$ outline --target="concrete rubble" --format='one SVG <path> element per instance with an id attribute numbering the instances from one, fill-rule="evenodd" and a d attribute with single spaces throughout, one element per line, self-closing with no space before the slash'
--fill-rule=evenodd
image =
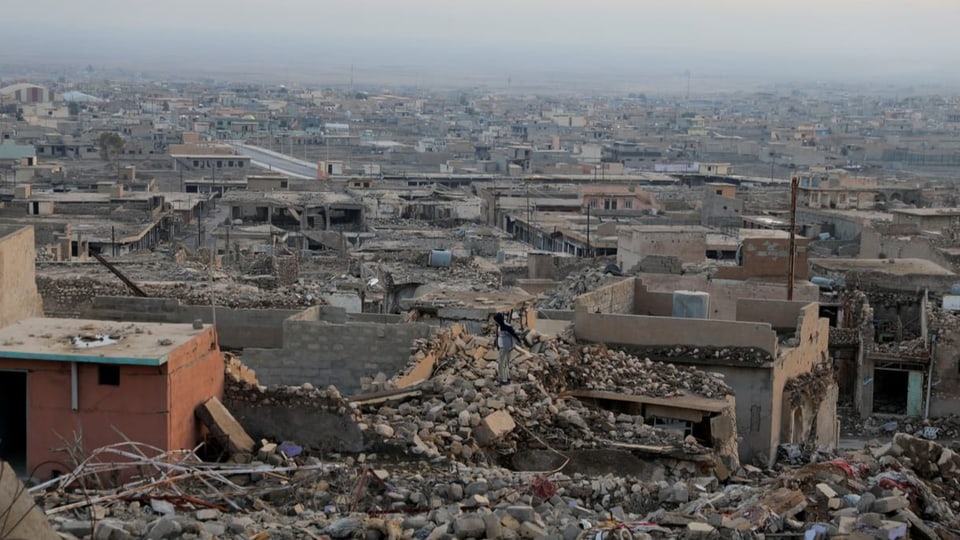
<path id="1" fill-rule="evenodd" d="M 542 309 L 565 310 L 572 310 L 577 297 L 583 294 L 597 289 L 618 278 L 604 272 L 604 267 L 599 268 L 586 268 L 570 274 L 552 290 L 547 292 L 537 304 L 537 308 Z"/>
<path id="2" fill-rule="evenodd" d="M 363 432 L 363 448 L 357 452 L 317 449 L 289 432 L 284 440 L 260 440 L 254 452 L 233 452 L 227 463 L 203 463 L 187 458 L 176 472 L 151 459 L 135 463 L 143 477 L 114 490 L 91 491 L 64 480 L 37 491 L 52 523 L 64 538 L 564 538 L 749 538 L 768 536 L 954 539 L 960 502 L 960 456 L 936 443 L 899 433 L 891 443 L 823 461 L 764 470 L 747 465 L 720 475 L 710 450 L 692 437 L 644 424 L 642 418 L 592 407 L 565 395 L 585 386 L 612 392 L 723 397 L 730 391 L 720 378 L 710 373 L 664 364 L 601 346 L 576 344 L 566 335 L 552 338 L 531 332 L 526 335 L 529 354 L 518 354 L 511 364 L 512 385 L 495 387 L 497 353 L 489 336 L 469 335 L 456 325 L 415 343 L 408 368 L 389 380 L 381 375 L 368 382 L 368 392 L 346 399 L 334 388 L 259 386 L 255 374 L 234 357 L 228 357 L 227 394 L 249 393 L 249 402 L 272 402 L 347 415 Z M 516 460 L 524 453 L 541 452 L 540 460 Z M 671 449 L 655 457 L 638 449 Z"/>
<path id="3" fill-rule="evenodd" d="M 322 304 L 320 286 L 296 284 L 271 290 L 265 290 L 254 286 L 225 281 L 212 284 L 204 282 L 144 283 L 137 284 L 151 297 L 178 299 L 190 305 L 209 305 L 213 302 L 222 307 L 252 309 L 293 309 Z M 53 277 L 37 276 L 37 283 L 45 301 L 45 311 L 54 313 L 74 310 L 100 296 L 132 296 L 131 291 L 118 280 L 107 281 L 87 276 L 65 277 Z"/>

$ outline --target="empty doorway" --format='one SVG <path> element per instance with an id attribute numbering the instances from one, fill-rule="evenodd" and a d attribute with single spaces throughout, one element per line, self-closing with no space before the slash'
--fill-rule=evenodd
<path id="1" fill-rule="evenodd" d="M 0 404 L 0 459 L 7 461 L 17 472 L 22 474 L 26 472 L 27 441 L 27 373 L 22 371 L 0 371 L 0 396 L 4 396 Z"/>

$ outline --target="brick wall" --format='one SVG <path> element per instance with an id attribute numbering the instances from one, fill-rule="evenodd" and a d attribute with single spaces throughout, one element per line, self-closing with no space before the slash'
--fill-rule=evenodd
<path id="1" fill-rule="evenodd" d="M 372 377 L 381 371 L 389 377 L 405 366 L 409 360 L 411 347 L 416 339 L 429 336 L 433 330 L 430 325 L 418 323 L 406 324 L 389 324 L 358 322 L 335 324 L 321 321 L 291 319 L 284 322 L 284 345 L 282 349 L 248 349 L 243 352 L 242 362 L 255 371 L 262 384 L 298 385 L 308 382 L 320 388 L 334 385 L 346 395 L 360 391 L 360 377 Z"/>

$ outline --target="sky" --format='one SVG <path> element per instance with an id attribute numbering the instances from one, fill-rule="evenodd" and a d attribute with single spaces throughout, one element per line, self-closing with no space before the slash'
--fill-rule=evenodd
<path id="1" fill-rule="evenodd" d="M 521 81 L 534 78 L 593 77 L 621 80 L 682 76 L 687 71 L 702 84 L 712 79 L 951 83 L 960 81 L 960 44 L 955 23 L 960 20 L 960 0 L 460 0 L 54 0 L 55 7 L 40 9 L 26 1 L 5 6 L 0 28 L 4 35 L 0 63 L 28 62 L 191 70 L 236 69 L 265 74 L 312 73 L 345 78 L 353 65 L 357 78 L 378 73 L 404 73 L 424 79 L 490 77 Z"/>

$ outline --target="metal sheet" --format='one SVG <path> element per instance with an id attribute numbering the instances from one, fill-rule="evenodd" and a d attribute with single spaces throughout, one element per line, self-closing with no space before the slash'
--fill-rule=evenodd
<path id="1" fill-rule="evenodd" d="M 907 416 L 920 416 L 922 412 L 923 390 L 923 372 L 919 371 L 908 371 L 908 378 L 907 405 Z"/>

